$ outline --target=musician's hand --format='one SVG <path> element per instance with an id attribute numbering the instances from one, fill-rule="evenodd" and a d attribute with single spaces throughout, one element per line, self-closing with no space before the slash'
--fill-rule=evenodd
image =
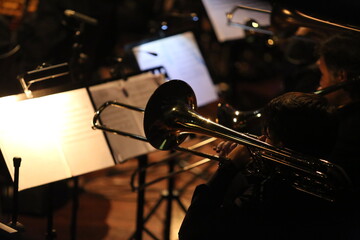
<path id="1" fill-rule="evenodd" d="M 214 146 L 214 150 L 219 154 L 219 156 L 223 157 L 227 157 L 227 156 L 237 145 L 236 143 L 228 141 L 221 141 L 215 148 Z"/>
<path id="2" fill-rule="evenodd" d="M 251 158 L 250 159 L 250 154 L 247 148 L 243 145 L 228 141 L 222 141 L 214 148 L 219 155 L 220 156 L 229 158 L 234 164 L 238 169 L 242 169 L 246 167 L 246 165 L 250 162 Z"/>
<path id="3" fill-rule="evenodd" d="M 243 145 L 237 145 L 229 154 L 227 157 L 232 160 L 235 166 L 239 169 L 244 169 L 251 160 L 252 160 L 251 157 L 250 153 L 247 147 Z"/>
<path id="4" fill-rule="evenodd" d="M 267 138 L 265 135 L 262 135 L 257 138 L 260 140 L 266 142 Z"/>

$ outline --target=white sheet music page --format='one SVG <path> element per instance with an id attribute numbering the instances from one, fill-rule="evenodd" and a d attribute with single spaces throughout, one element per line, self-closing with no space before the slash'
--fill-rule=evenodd
<path id="1" fill-rule="evenodd" d="M 114 162 L 104 137 L 101 133 L 91 130 L 91 120 L 94 112 L 88 95 L 86 89 L 75 90 L 27 100 L 7 102 L 4 98 L 0 102 L 0 107 L 2 114 L 0 121 L 0 147 L 11 175 L 14 175 L 13 158 L 18 156 L 22 159 L 19 178 L 19 190 L 25 189 L 49 183 L 114 165 Z"/>
<path id="2" fill-rule="evenodd" d="M 178 79 L 187 82 L 193 89 L 197 97 L 198 106 L 203 106 L 209 103 L 216 101 L 218 97 L 216 90 L 211 77 L 197 43 L 194 34 L 189 31 L 184 33 L 179 34 L 163 38 L 145 43 L 133 48 L 132 50 L 137 60 L 139 66 L 141 70 L 149 69 L 158 66 L 163 66 L 166 70 L 170 79 Z M 157 57 L 147 53 L 145 52 L 153 52 L 157 53 Z"/>
<path id="3" fill-rule="evenodd" d="M 155 75 L 151 73 L 145 73 L 137 75 L 126 80 L 117 80 L 97 85 L 89 88 L 90 93 L 97 108 L 108 101 L 115 101 L 144 109 L 149 98 L 165 77 L 162 75 Z M 143 128 L 143 112 L 136 111 L 121 107 L 114 106 L 110 106 L 101 113 L 101 120 L 103 125 L 116 130 L 141 136 L 145 136 Z M 142 155 L 154 150 L 149 143 L 126 136 L 106 132 L 110 145 L 117 162 L 121 163 L 131 158 Z"/>
<path id="4" fill-rule="evenodd" d="M 108 145 L 102 133 L 92 129 L 92 119 L 94 115 L 94 109 L 88 93 L 86 89 L 79 89 L 59 94 L 60 95 L 65 95 L 62 103 L 58 107 L 63 107 L 64 108 L 57 112 L 62 120 L 56 127 L 59 131 L 60 144 L 62 147 L 62 151 L 69 165 L 72 176 L 76 176 L 113 166 L 115 163 Z"/>
<path id="5" fill-rule="evenodd" d="M 245 35 L 244 30 L 238 27 L 228 25 L 226 15 L 229 12 L 237 5 L 241 5 L 249 7 L 259 8 L 260 9 L 271 10 L 271 7 L 269 3 L 265 1 L 255 0 L 201 0 L 207 13 L 216 35 L 219 42 L 222 42 L 239 39 L 243 38 Z M 245 22 L 251 18 L 257 21 L 261 25 L 270 25 L 270 15 L 247 10 L 239 10 L 235 14 L 240 17 L 236 17 L 237 21 L 241 21 L 241 24 L 245 24 Z"/>

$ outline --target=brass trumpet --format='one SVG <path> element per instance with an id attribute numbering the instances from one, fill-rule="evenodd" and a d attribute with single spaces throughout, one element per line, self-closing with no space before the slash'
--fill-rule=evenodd
<path id="1" fill-rule="evenodd" d="M 186 82 L 179 80 L 171 80 L 161 85 L 153 94 L 150 98 L 145 109 L 144 116 L 144 129 L 146 137 L 150 144 L 155 148 L 161 150 L 183 150 L 179 146 L 191 133 L 202 134 L 230 141 L 248 146 L 253 155 L 256 167 L 252 173 L 262 174 L 277 174 L 295 188 L 318 197 L 331 201 L 334 201 L 338 192 L 342 187 L 339 181 L 334 179 L 330 172 L 335 173 L 343 173 L 342 168 L 325 160 L 303 155 L 289 149 L 278 148 L 272 145 L 266 143 L 244 133 L 237 132 L 212 121 L 201 116 L 196 111 L 197 108 L 195 95 L 192 89 Z M 271 162 L 271 171 L 262 167 L 269 166 L 267 161 Z"/>

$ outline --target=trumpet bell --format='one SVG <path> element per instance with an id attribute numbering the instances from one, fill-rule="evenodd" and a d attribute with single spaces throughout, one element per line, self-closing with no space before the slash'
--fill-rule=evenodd
<path id="1" fill-rule="evenodd" d="M 189 134 L 182 132 L 179 122 L 183 120 L 181 115 L 176 113 L 196 110 L 197 106 L 197 102 L 194 91 L 192 89 L 186 82 L 179 80 L 171 80 L 158 87 L 148 101 L 145 109 L 144 120 L 144 130 L 146 137 L 151 145 L 155 148 L 161 150 L 170 150 L 182 143 L 187 138 Z"/>

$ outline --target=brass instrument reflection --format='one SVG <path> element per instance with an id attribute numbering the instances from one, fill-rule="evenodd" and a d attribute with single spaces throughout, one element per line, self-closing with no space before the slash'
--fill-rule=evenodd
<path id="1" fill-rule="evenodd" d="M 259 140 L 247 134 L 235 131 L 203 117 L 196 112 L 197 107 L 195 94 L 191 88 L 186 82 L 179 80 L 172 80 L 161 85 L 154 93 L 149 100 L 144 113 L 144 129 L 146 137 L 151 145 L 155 148 L 161 150 L 182 150 L 178 148 L 191 133 L 202 134 L 245 145 L 251 150 L 255 164 L 251 165 L 255 168 L 249 169 L 252 174 L 266 175 L 271 174 L 278 174 L 295 188 L 308 193 L 330 201 L 334 201 L 338 190 L 342 187 L 340 183 L 334 179 L 328 174 L 330 170 L 334 172 L 341 172 L 341 168 L 325 160 L 303 155 L 290 149 L 279 148 Z M 271 166 L 269 169 L 269 162 Z"/>
<path id="2" fill-rule="evenodd" d="M 253 155 L 254 163 L 248 173 L 264 176 L 271 174 L 278 174 L 296 189 L 330 201 L 335 201 L 337 193 L 343 186 L 329 174 L 330 169 L 333 172 L 341 172 L 341 168 L 325 160 L 303 155 L 289 149 L 278 148 L 259 140 L 253 136 L 239 132 L 214 122 L 199 115 L 196 111 L 197 108 L 195 95 L 192 89 L 186 82 L 179 80 L 171 80 L 159 86 L 150 98 L 144 111 L 144 129 L 146 138 L 139 138 L 134 136 L 140 140 L 147 141 L 155 148 L 161 150 L 175 150 L 189 153 L 213 160 L 222 161 L 227 161 L 227 159 L 215 155 L 211 155 L 188 148 L 184 148 L 180 146 L 191 134 L 200 134 L 209 136 L 215 139 L 220 139 L 232 141 L 249 147 Z M 94 127 L 103 130 L 123 135 L 124 133 L 113 129 L 109 129 L 96 123 L 99 119 L 101 111 L 97 111 L 94 117 Z M 111 106 L 114 102 L 102 105 Z M 131 134 L 125 134 L 125 136 L 133 137 Z M 130 109 L 139 110 L 131 106 Z"/>

